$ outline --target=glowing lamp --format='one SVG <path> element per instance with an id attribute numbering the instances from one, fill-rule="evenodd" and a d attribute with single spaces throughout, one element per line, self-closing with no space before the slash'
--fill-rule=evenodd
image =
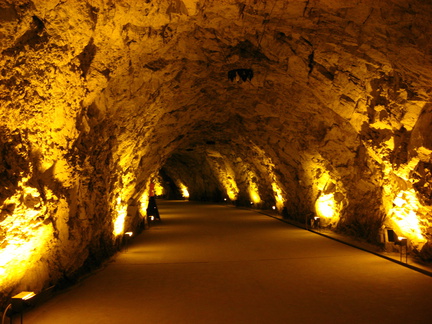
<path id="1" fill-rule="evenodd" d="M 407 238 L 403 237 L 401 237 L 399 236 L 395 242 L 394 244 L 397 245 L 403 246 L 407 246 L 407 240 L 408 242 Z"/>
<path id="2" fill-rule="evenodd" d="M 275 210 L 276 210 L 276 206 L 272 206 L 272 209 Z"/>
<path id="3" fill-rule="evenodd" d="M 133 237 L 131 236 L 133 236 L 133 232 L 129 231 L 130 232 L 125 232 L 125 236 Z"/>
<path id="4" fill-rule="evenodd" d="M 312 228 L 320 228 L 321 226 L 320 221 L 321 223 L 321 218 L 317 216 L 315 216 L 315 218 L 314 216 L 312 220 L 311 218 L 311 224 Z"/>
<path id="5" fill-rule="evenodd" d="M 395 245 L 399 245 L 401 247 L 400 250 L 400 259 L 401 263 L 403 259 L 403 247 L 405 247 L 405 261 L 407 264 L 408 260 L 408 239 L 404 237 L 400 237 L 400 235 L 394 243 Z"/>
<path id="6" fill-rule="evenodd" d="M 153 221 L 154 220 L 154 216 L 150 216 L 150 220 Z"/>
<path id="7" fill-rule="evenodd" d="M 12 297 L 12 299 L 27 300 L 28 300 L 36 295 L 35 294 L 34 292 L 24 291 Z"/>
<path id="8" fill-rule="evenodd" d="M 29 300 L 35 296 L 35 292 L 25 291 L 24 291 L 12 297 L 11 302 L 13 312 L 22 312 L 25 307 L 26 306 L 30 306 L 27 304 Z"/>
<path id="9" fill-rule="evenodd" d="M 224 198 L 224 201 L 227 201 L 227 198 Z"/>

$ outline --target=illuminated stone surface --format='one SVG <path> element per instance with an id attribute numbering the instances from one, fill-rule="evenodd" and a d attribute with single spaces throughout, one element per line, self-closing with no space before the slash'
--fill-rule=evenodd
<path id="1" fill-rule="evenodd" d="M 432 128 L 432 46 L 430 42 L 432 7 L 427 1 L 395 0 L 386 2 L 346 0 L 305 1 L 159 0 L 80 1 L 0 0 L 0 8 L 0 161 L 1 184 L 0 189 L 0 273 L 9 273 L 0 280 L 3 297 L 23 288 L 36 290 L 61 280 L 67 281 L 112 254 L 123 232 L 135 228 L 141 219 L 136 208 L 145 199 L 149 182 L 160 170 L 176 184 L 180 182 L 187 187 L 191 199 L 205 200 L 230 198 L 245 206 L 253 200 L 256 207 L 285 206 L 288 217 L 303 221 L 305 214 L 314 213 L 320 197 L 332 197 L 338 217 L 322 221 L 325 225 L 378 244 L 381 228 L 387 226 L 410 239 L 412 249 L 424 259 L 432 260 L 431 178 Z M 229 81 L 228 72 L 236 69 L 253 69 L 252 81 Z M 26 257 L 10 253 L 25 247 Z"/>
<path id="2" fill-rule="evenodd" d="M 253 211 L 209 204 L 179 201 L 160 201 L 159 207 L 164 216 L 164 222 L 134 239 L 125 251 L 116 255 L 106 267 L 87 277 L 74 287 L 63 292 L 45 304 L 25 314 L 24 323 L 38 324 L 65 323 L 91 324 L 96 323 L 202 323 L 209 324 L 232 323 L 389 323 L 428 323 L 432 313 L 430 305 L 432 278 L 374 255 L 287 224 Z"/>

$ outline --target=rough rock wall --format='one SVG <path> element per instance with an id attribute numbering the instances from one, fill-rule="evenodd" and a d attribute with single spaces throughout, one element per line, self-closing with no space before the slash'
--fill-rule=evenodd
<path id="1" fill-rule="evenodd" d="M 203 154 L 189 151 L 186 151 L 181 154 L 174 154 L 165 162 L 163 170 L 168 177 L 169 175 L 169 181 L 176 181 L 175 186 L 183 197 L 191 200 L 200 201 L 212 201 L 216 202 L 222 200 L 222 195 L 223 189 L 220 185 L 217 178 L 215 178 L 214 172 Z M 179 198 L 175 194 L 170 197 L 175 198 Z M 187 192 L 183 192 L 186 188 Z"/>
<path id="2" fill-rule="evenodd" d="M 320 215 L 326 225 L 376 243 L 384 225 L 409 238 L 412 249 L 425 259 L 432 259 L 431 217 L 432 89 L 432 46 L 428 38 L 431 33 L 432 6 L 428 1 L 414 0 L 371 1 L 367 0 L 253 1 L 152 0 L 76 0 L 60 1 L 0 0 L 0 170 L 1 174 L 0 199 L 0 285 L 3 298 L 21 289 L 39 290 L 53 283 L 73 277 L 81 269 L 96 264 L 115 251 L 124 231 L 135 227 L 142 215 L 128 213 L 128 205 L 145 204 L 148 183 L 167 162 L 166 168 L 188 185 L 195 198 L 206 199 L 222 195 L 246 204 L 251 200 L 256 206 L 267 207 L 275 204 L 289 216 L 300 221 L 309 213 Z M 236 69 L 253 69 L 252 80 L 228 80 L 228 72 Z M 203 175 L 202 179 L 176 162 L 192 158 Z"/>

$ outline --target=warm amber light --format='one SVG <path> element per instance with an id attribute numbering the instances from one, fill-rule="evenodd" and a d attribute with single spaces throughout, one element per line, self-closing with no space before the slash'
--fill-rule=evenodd
<path id="1" fill-rule="evenodd" d="M 427 241 L 423 234 L 422 227 L 417 216 L 417 211 L 421 205 L 417 197 L 414 189 L 399 191 L 393 202 L 393 207 L 388 211 L 389 218 L 388 222 L 392 223 L 397 232 L 407 237 L 412 241 L 418 244 L 421 244 Z"/>
<path id="2" fill-rule="evenodd" d="M 321 195 L 317 200 L 315 204 L 316 211 L 318 215 L 323 217 L 326 218 L 331 218 L 335 215 L 336 211 L 334 198 L 334 194 L 328 194 L 326 195 Z"/>
<path id="3" fill-rule="evenodd" d="M 276 203 L 276 205 L 274 209 L 276 209 L 276 206 L 280 209 L 282 209 L 284 204 L 284 199 L 282 195 L 282 191 L 279 186 L 278 186 L 276 182 L 273 182 L 272 184 L 272 188 L 273 190 Z"/>
<path id="4" fill-rule="evenodd" d="M 180 187 L 179 185 L 181 191 L 182 197 L 187 198 L 189 198 L 189 192 L 187 187 L 182 183 L 180 183 Z"/>
<path id="5" fill-rule="evenodd" d="M 8 234 L 8 245 L 0 251 L 0 287 L 4 283 L 3 281 L 7 279 L 12 279 L 12 277 L 18 278 L 24 274 L 29 261 L 35 256 L 41 256 L 43 247 L 52 235 L 53 230 L 51 225 L 46 225 L 34 230 L 33 234 L 24 234 L 25 230 L 18 232 Z"/>
<path id="6" fill-rule="evenodd" d="M 118 197 L 117 200 L 117 207 L 116 205 L 117 216 L 114 222 L 114 228 L 113 232 L 115 236 L 117 236 L 123 233 L 124 231 L 125 220 L 127 215 L 127 205 L 123 204 L 120 197 Z"/>
<path id="7" fill-rule="evenodd" d="M 259 195 L 258 191 L 254 191 L 258 189 L 255 189 L 255 190 L 251 188 L 250 191 L 250 197 L 252 201 L 251 200 L 252 205 L 254 203 L 260 203 L 261 201 L 261 199 Z"/>
<path id="8" fill-rule="evenodd" d="M 147 208 L 149 201 L 149 197 L 147 192 L 145 192 L 145 193 L 141 195 L 141 197 L 139 201 L 140 204 L 139 205 L 140 214 L 144 217 L 147 215 Z"/>
<path id="9" fill-rule="evenodd" d="M 225 160 L 227 159 L 215 159 L 211 157 L 223 157 L 219 152 L 211 152 L 209 161 L 213 165 L 213 169 L 217 171 L 217 176 L 221 184 L 224 188 L 229 199 L 233 201 L 237 199 L 239 191 L 238 187 L 235 181 L 235 173 L 230 163 Z"/>
<path id="10" fill-rule="evenodd" d="M 252 203 L 257 204 L 261 202 L 261 199 L 259 194 L 259 190 L 257 185 L 254 181 L 255 178 L 256 180 L 256 175 L 251 171 L 250 170 L 248 175 L 249 187 L 249 195 Z"/>
<path id="11" fill-rule="evenodd" d="M 271 184 L 277 208 L 283 209 L 285 201 L 284 195 L 282 190 L 278 184 L 278 180 L 276 175 L 274 171 L 275 169 L 275 165 L 272 160 L 263 149 L 256 145 L 253 145 L 251 148 L 262 160 L 268 174 L 269 179 L 273 182 Z M 250 186 L 250 195 L 255 204 L 261 202 L 261 199 L 259 195 L 259 191 L 256 185 L 252 179 L 256 178 L 256 176 L 251 170 L 248 175 Z"/>
<path id="12" fill-rule="evenodd" d="M 395 206 L 400 207 L 402 207 L 406 202 L 405 200 L 400 197 L 396 197 L 393 202 Z"/>
<path id="13" fill-rule="evenodd" d="M 230 200 L 236 200 L 239 190 L 236 183 L 231 176 L 226 173 L 219 173 L 219 178 L 226 191 L 227 194 Z"/>
<path id="14" fill-rule="evenodd" d="M 7 206 L 14 205 L 13 214 L 9 215 L 0 222 L 0 227 L 8 230 L 4 232 L 3 246 L 0 250 L 0 287 L 17 284 L 29 269 L 39 260 L 53 235 L 53 227 L 52 223 L 45 224 L 44 222 L 47 211 L 44 201 L 41 197 L 38 189 L 28 185 L 28 178 L 24 176 L 19 183 L 15 192 L 12 196 L 6 199 L 0 207 L 3 210 L 7 210 Z M 56 198 L 51 191 L 46 190 L 46 196 Z"/>
<path id="15" fill-rule="evenodd" d="M 340 213 L 343 206 L 340 202 L 341 199 L 336 200 L 335 197 L 336 194 L 344 196 L 344 190 L 341 185 L 341 182 L 337 181 L 337 174 L 328 170 L 327 169 L 322 157 L 311 155 L 309 159 L 305 164 L 305 182 L 302 180 L 298 183 L 303 186 L 310 181 L 312 188 L 313 196 L 318 196 L 318 199 L 316 200 L 314 205 L 316 214 L 320 217 L 320 225 L 325 227 L 329 226 L 333 228 L 339 221 Z"/>
<path id="16" fill-rule="evenodd" d="M 164 193 L 164 188 L 161 183 L 160 179 L 157 176 L 154 181 L 154 194 L 157 196 L 162 196 Z"/>
<path id="17" fill-rule="evenodd" d="M 229 188 L 228 190 L 226 187 L 226 190 L 227 194 L 231 201 L 232 200 L 236 200 L 238 193 L 238 188 L 237 191 L 233 189 Z M 235 182 L 234 184 L 236 185 Z"/>
<path id="18" fill-rule="evenodd" d="M 28 300 L 35 296 L 35 294 L 34 292 L 24 291 L 12 297 L 13 298 L 15 299 Z"/>

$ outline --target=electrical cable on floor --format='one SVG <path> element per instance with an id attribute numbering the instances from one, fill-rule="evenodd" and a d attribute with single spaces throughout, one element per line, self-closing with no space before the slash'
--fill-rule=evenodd
<path id="1" fill-rule="evenodd" d="M 12 307 L 12 304 L 9 304 L 6 308 L 4 312 L 3 313 L 2 320 L 1 324 L 5 324 L 5 319 L 7 311 Z"/>

